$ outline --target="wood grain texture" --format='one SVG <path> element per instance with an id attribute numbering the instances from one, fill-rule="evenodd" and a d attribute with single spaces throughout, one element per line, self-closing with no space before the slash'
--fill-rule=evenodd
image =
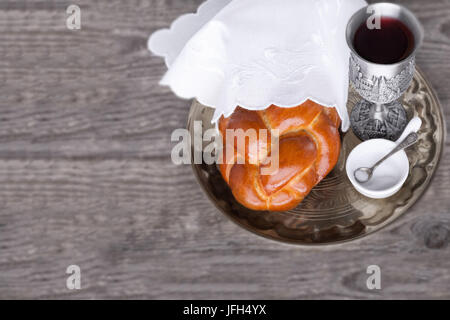
<path id="1" fill-rule="evenodd" d="M 167 26 L 181 14 L 195 11 L 201 0 L 77 0 L 82 10 L 82 31 L 68 31 L 65 26 L 65 9 L 72 1 L 0 1 L 0 188 L 0 298 L 65 299 L 135 298 L 140 299 L 218 299 L 423 298 L 450 298 L 450 159 L 447 147 L 433 183 L 420 201 L 403 217 L 377 234 L 345 245 L 306 249 L 280 244 L 253 236 L 231 223 L 217 211 L 200 189 L 189 166 L 174 166 L 170 159 L 170 134 L 175 128 L 185 127 L 190 103 L 179 99 L 167 89 L 158 86 L 158 81 L 165 71 L 164 62 L 146 51 L 147 36 L 156 30 Z M 445 113 L 450 114 L 450 0 L 405 0 L 400 2 L 415 12 L 424 25 L 426 32 L 425 42 L 417 57 L 418 63 L 436 89 Z M 382 269 L 382 291 L 373 292 L 366 289 L 366 267 L 377 263 Z M 66 267 L 72 264 L 80 265 L 82 274 L 82 289 L 74 292 L 66 288 Z"/>

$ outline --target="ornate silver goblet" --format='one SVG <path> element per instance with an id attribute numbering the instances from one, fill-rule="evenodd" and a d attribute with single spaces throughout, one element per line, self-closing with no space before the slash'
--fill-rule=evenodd
<path id="1" fill-rule="evenodd" d="M 363 99 L 356 104 L 351 113 L 350 117 L 352 130 L 362 141 L 375 138 L 383 138 L 395 141 L 402 133 L 407 123 L 407 115 L 401 103 L 397 100 L 408 88 L 413 78 L 415 70 L 415 53 L 423 40 L 423 29 L 416 17 L 407 9 L 399 5 L 388 3 L 376 3 L 363 8 L 354 14 L 347 25 L 346 36 L 348 45 L 351 51 L 350 56 L 350 70 L 349 74 L 350 82 Z M 414 39 L 414 46 L 408 55 L 396 63 L 388 64 L 374 63 L 360 56 L 355 48 L 354 43 L 355 34 L 362 24 L 374 18 L 384 17 L 397 19 L 411 31 Z"/>

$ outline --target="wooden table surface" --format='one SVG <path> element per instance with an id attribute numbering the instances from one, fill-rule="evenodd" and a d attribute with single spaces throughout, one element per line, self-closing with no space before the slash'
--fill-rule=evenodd
<path id="1" fill-rule="evenodd" d="M 389 227 L 370 237 L 344 245 L 321 248 L 302 248 L 285 245 L 259 238 L 239 228 L 222 215 L 202 192 L 189 166 L 172 165 L 170 135 L 174 129 L 185 127 L 190 103 L 179 99 L 166 88 L 157 85 L 165 70 L 164 62 L 146 50 L 147 37 L 155 30 L 166 27 L 181 14 L 195 11 L 201 0 L 80 0 L 82 29 L 71 31 L 66 28 L 66 9 L 70 1 L 1 1 L 0 9 L 0 298 L 118 299 L 211 299 L 428 298 L 450 298 L 450 159 L 447 147 L 431 187 L 409 212 Z M 450 0 L 405 0 L 400 1 L 416 13 L 426 29 L 426 40 L 417 57 L 418 64 L 430 80 L 438 95 L 445 113 L 450 114 Z M 382 272 L 382 290 L 369 291 L 366 286 L 366 267 L 373 264 L 380 265 Z M 73 263 L 81 267 L 81 290 L 69 290 L 66 286 L 66 268 Z"/>

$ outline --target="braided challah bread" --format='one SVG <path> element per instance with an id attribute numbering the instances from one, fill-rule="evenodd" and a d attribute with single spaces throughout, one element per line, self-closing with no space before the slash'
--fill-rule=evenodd
<path id="1" fill-rule="evenodd" d="M 219 121 L 219 130 L 222 136 L 224 148 L 222 162 L 219 167 L 222 174 L 237 201 L 246 207 L 255 210 L 283 211 L 295 208 L 305 197 L 334 167 L 337 163 L 340 151 L 340 136 L 338 130 L 340 119 L 335 109 L 322 106 L 309 100 L 300 106 L 289 108 L 283 108 L 272 106 L 263 111 L 251 111 L 238 107 L 230 117 L 226 118 L 222 117 Z M 269 176 L 261 174 L 263 169 L 271 166 L 269 162 L 271 143 L 270 129 L 278 129 L 279 139 L 279 169 Z M 240 135 L 244 134 L 249 129 L 253 129 L 257 134 L 256 139 L 246 141 L 244 148 L 240 147 L 237 141 Z M 228 129 L 235 130 L 235 135 L 227 140 L 227 133 Z M 262 137 L 259 129 L 268 129 L 267 137 Z M 227 151 L 226 145 L 234 143 L 229 149 L 234 152 Z"/>

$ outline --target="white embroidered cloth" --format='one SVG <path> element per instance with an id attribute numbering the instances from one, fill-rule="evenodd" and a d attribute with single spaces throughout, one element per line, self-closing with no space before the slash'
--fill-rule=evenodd
<path id="1" fill-rule="evenodd" d="M 213 122 L 217 121 L 222 115 L 229 116 L 238 105 L 251 110 L 262 110 L 273 104 L 282 107 L 294 107 L 309 99 L 323 105 L 336 108 L 342 120 L 342 130 L 346 131 L 349 127 L 349 119 L 347 111 L 349 50 L 346 43 L 345 31 L 348 20 L 356 11 L 366 5 L 365 0 L 208 0 L 200 6 L 197 14 L 183 15 L 173 23 L 170 29 L 159 30 L 150 37 L 148 46 L 153 53 L 164 57 L 168 68 L 167 72 L 161 81 L 161 85 L 167 85 L 180 97 L 188 99 L 196 98 L 200 103 L 216 108 Z"/>

